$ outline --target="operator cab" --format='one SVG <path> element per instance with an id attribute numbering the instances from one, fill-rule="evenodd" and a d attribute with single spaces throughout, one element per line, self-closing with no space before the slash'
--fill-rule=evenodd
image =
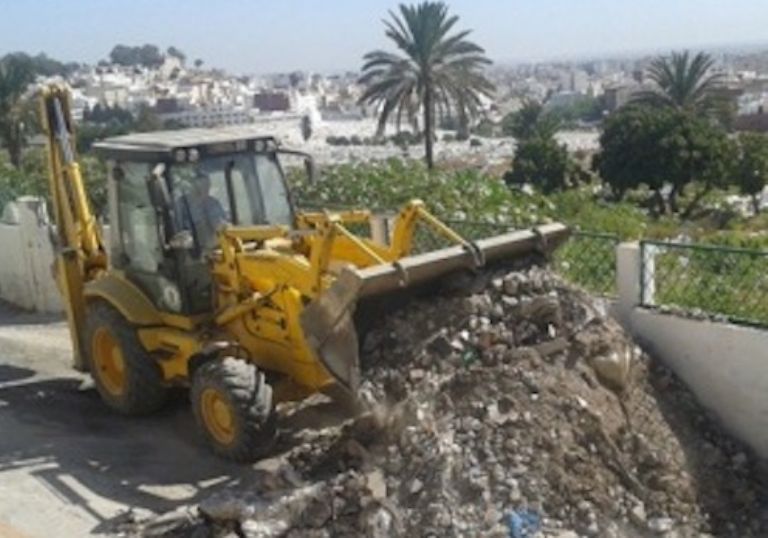
<path id="1" fill-rule="evenodd" d="M 122 270 L 127 278 L 144 290 L 161 311 L 190 315 L 211 312 L 211 278 L 206 256 L 216 247 L 216 233 L 222 226 L 293 225 L 294 211 L 278 154 L 301 155 L 306 161 L 308 171 L 312 169 L 309 156 L 292 151 L 280 150 L 274 137 L 254 135 L 252 127 L 230 127 L 215 129 L 193 129 L 134 134 L 105 139 L 93 146 L 107 162 L 110 230 L 110 259 L 114 268 Z"/>

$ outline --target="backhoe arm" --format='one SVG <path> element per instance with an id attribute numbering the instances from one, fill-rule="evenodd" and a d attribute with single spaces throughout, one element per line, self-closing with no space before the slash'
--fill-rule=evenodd
<path id="1" fill-rule="evenodd" d="M 87 365 L 82 351 L 82 342 L 85 314 L 84 284 L 106 269 L 107 259 L 98 224 L 90 206 L 76 156 L 75 137 L 68 90 L 64 86 L 50 85 L 41 91 L 39 99 L 41 123 L 46 139 L 50 197 L 56 229 L 55 262 L 55 274 L 67 315 L 74 351 L 74 367 L 79 370 L 87 370 Z"/>

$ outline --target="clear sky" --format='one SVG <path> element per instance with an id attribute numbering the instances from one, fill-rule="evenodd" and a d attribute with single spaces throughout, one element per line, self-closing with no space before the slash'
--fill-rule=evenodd
<path id="1" fill-rule="evenodd" d="M 33 53 L 43 51 L 58 59 L 93 62 L 105 57 L 115 43 L 176 45 L 191 58 L 202 58 L 207 64 L 240 73 L 260 73 L 298 69 L 321 70 L 358 69 L 363 52 L 386 45 L 381 20 L 397 2 L 381 0 L 0 0 L 0 54 L 18 49 Z M 495 62 L 590 56 L 639 51 L 666 51 L 672 48 L 768 43 L 768 0 L 448 0 L 451 10 L 461 16 L 461 25 L 475 30 L 473 36 Z"/>

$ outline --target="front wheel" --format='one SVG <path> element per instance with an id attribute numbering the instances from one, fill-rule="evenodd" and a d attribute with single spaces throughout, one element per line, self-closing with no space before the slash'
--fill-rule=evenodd
<path id="1" fill-rule="evenodd" d="M 151 413 L 161 408 L 167 399 L 168 390 L 164 383 L 160 367 L 152 356 L 145 350 L 136 333 L 136 328 L 112 306 L 103 302 L 97 302 L 89 305 L 86 313 L 85 334 L 86 351 L 91 373 L 103 401 L 115 410 L 128 415 L 142 415 Z"/>
<path id="2" fill-rule="evenodd" d="M 231 460 L 245 462 L 256 460 L 272 447 L 276 434 L 275 418 L 272 399 L 272 388 L 266 382 L 263 374 L 252 364 L 240 359 L 229 357 L 209 361 L 195 371 L 190 394 L 193 410 L 198 427 L 209 444 L 217 454 Z"/>

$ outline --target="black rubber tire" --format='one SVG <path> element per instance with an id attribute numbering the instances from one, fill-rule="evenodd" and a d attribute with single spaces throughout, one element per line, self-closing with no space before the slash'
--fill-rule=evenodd
<path id="1" fill-rule="evenodd" d="M 154 358 L 145 350 L 138 337 L 134 326 L 117 310 L 106 302 L 100 301 L 88 305 L 86 314 L 84 347 L 90 371 L 102 400 L 111 408 L 125 415 L 146 415 L 157 411 L 166 403 L 168 396 L 168 388 L 164 383 L 161 369 Z M 106 328 L 116 340 L 122 352 L 125 368 L 125 389 L 121 395 L 116 396 L 106 388 L 93 359 L 93 337 L 99 328 Z"/>
<path id="2" fill-rule="evenodd" d="M 276 438 L 276 417 L 273 407 L 273 389 L 266 381 L 263 373 L 253 364 L 241 359 L 227 357 L 222 359 L 213 359 L 197 368 L 194 374 L 190 395 L 193 411 L 197 425 L 203 436 L 216 454 L 227 459 L 239 462 L 251 462 L 259 459 L 273 446 Z M 224 443 L 217 439 L 207 426 L 203 414 L 203 392 L 210 387 L 223 396 L 233 416 L 234 429 L 234 438 L 229 443 Z"/>

